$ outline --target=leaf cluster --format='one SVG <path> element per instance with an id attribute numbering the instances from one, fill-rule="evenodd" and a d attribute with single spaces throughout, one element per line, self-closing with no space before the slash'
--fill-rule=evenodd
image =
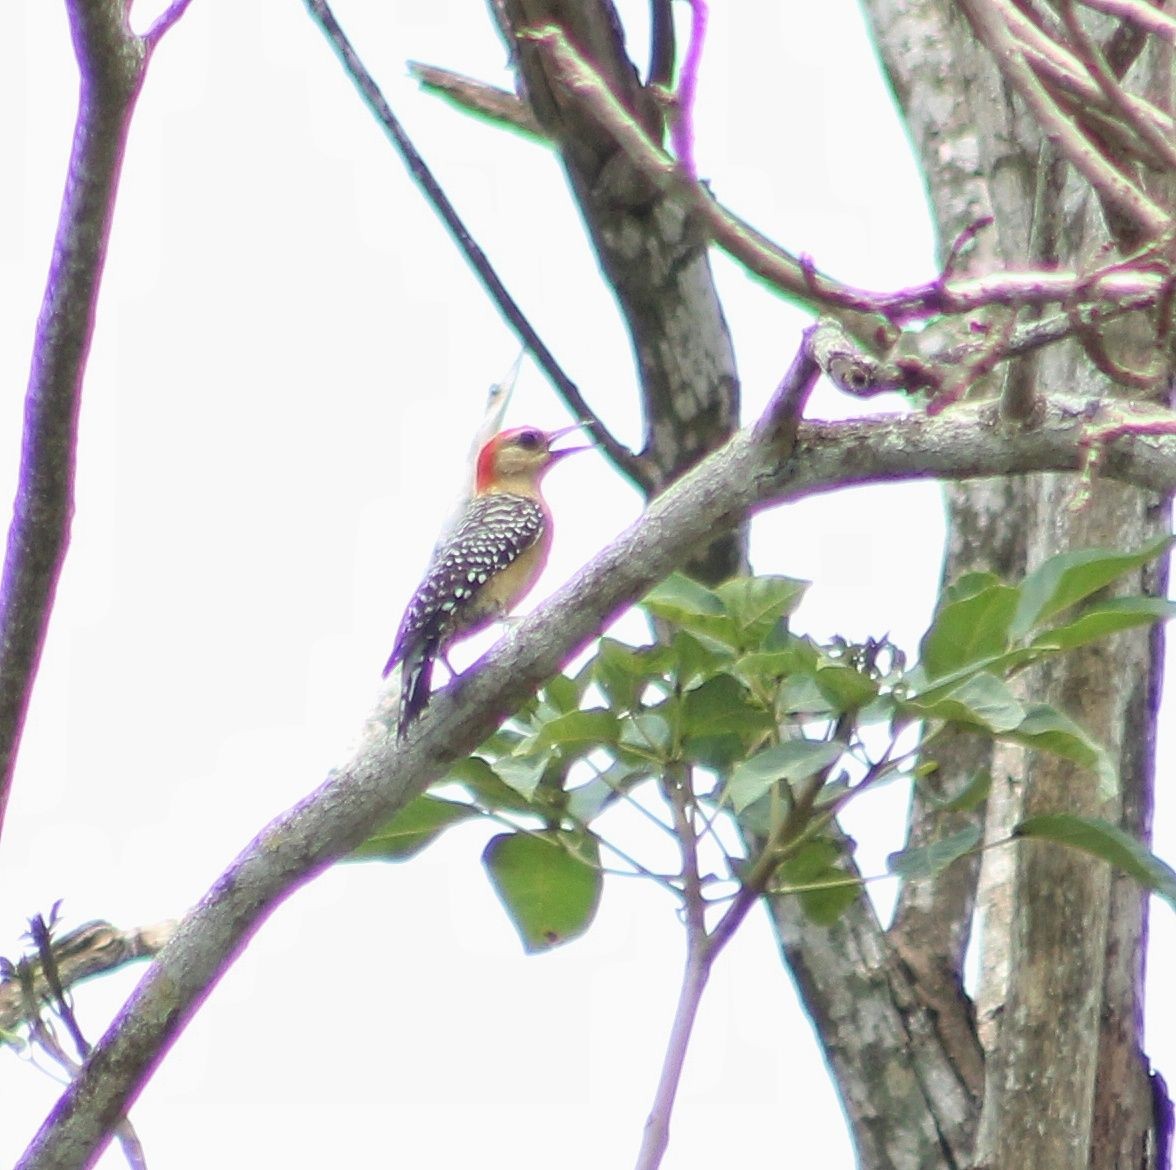
<path id="1" fill-rule="evenodd" d="M 682 900 L 706 888 L 708 909 L 731 903 L 731 890 L 796 894 L 810 918 L 830 923 L 860 894 L 862 881 L 852 863 L 852 844 L 836 829 L 836 813 L 867 787 L 903 776 L 917 783 L 928 773 L 919 756 L 944 728 L 954 727 L 1054 754 L 1094 773 L 1107 796 L 1118 783 L 1108 751 L 1062 710 L 1018 698 L 1008 680 L 1026 667 L 1118 632 L 1171 617 L 1174 603 L 1151 597 L 1108 597 L 1112 583 L 1168 550 L 1168 539 L 1133 552 L 1083 550 L 1054 557 L 1015 585 L 989 573 L 972 573 L 946 587 L 912 666 L 889 640 L 819 642 L 788 627 L 807 585 L 779 576 L 736 578 L 712 589 L 675 573 L 641 603 L 656 637 L 642 646 L 603 636 L 589 659 L 574 672 L 557 676 L 482 747 L 380 829 L 356 853 L 355 858 L 407 860 L 454 825 L 487 819 L 500 828 L 481 854 L 486 872 L 528 951 L 542 950 L 577 937 L 589 927 L 598 908 L 605 872 L 637 874 L 658 881 Z M 1173 872 L 1115 827 L 1060 814 L 1024 823 L 1019 832 L 1088 849 L 1171 898 L 1176 892 Z M 623 804 L 653 820 L 685 846 L 681 873 L 661 874 L 608 838 L 609 813 Z M 931 875 L 979 845 L 979 829 L 891 856 L 890 872 L 904 878 Z M 985 799 L 988 777 L 976 776 L 942 803 L 964 809 Z M 698 872 L 698 845 L 709 844 L 716 872 Z"/>

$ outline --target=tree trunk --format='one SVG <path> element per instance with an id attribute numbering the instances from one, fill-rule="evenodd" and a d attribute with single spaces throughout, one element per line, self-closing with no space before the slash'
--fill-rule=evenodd
<path id="1" fill-rule="evenodd" d="M 865 1170 L 922 1170 L 971 1166 L 1114 1170 L 1164 1166 L 1163 1090 L 1156 1090 L 1140 1045 L 1146 898 L 1132 881 L 1085 857 L 1051 844 L 1026 842 L 998 847 L 902 888 L 893 925 L 884 929 L 865 895 L 833 929 L 806 922 L 794 898 L 778 897 L 769 905 L 781 948 L 823 1044 Z M 942 260 L 958 275 L 1040 266 L 1083 268 L 1104 251 L 1134 247 L 1133 227 L 1062 160 L 962 14 L 993 15 L 976 0 L 862 0 L 864 9 L 925 175 Z M 726 436 L 737 420 L 738 396 L 734 358 L 705 253 L 678 204 L 648 181 L 546 73 L 539 53 L 525 40 L 518 45 L 518 73 L 537 120 L 556 143 L 597 252 L 631 332 L 646 408 L 646 491 L 652 496 Z M 957 735 L 937 740 L 933 789 L 950 794 L 983 768 L 994 778 L 986 809 L 947 813 L 915 792 L 910 809 L 910 844 L 937 839 L 970 823 L 983 824 L 987 842 L 1002 840 L 1025 815 L 1061 810 L 1108 817 L 1147 840 L 1150 823 L 1162 634 L 1126 633 L 1021 678 L 1025 698 L 1055 704 L 1107 744 L 1121 771 L 1121 795 L 1105 801 L 1093 776 L 1050 758 Z M 1016 579 L 1056 552 L 1090 546 L 1137 547 L 1170 527 L 1168 500 L 1097 479 L 1086 488 L 1075 476 L 1052 475 L 979 482 L 947 490 L 949 533 L 944 576 L 985 568 Z M 617 14 L 606 0 L 496 0 L 495 13 L 514 31 L 555 23 L 606 78 L 632 116 L 660 138 L 663 117 L 626 54 Z M 1122 392 L 1073 341 L 1015 361 L 970 388 L 970 394 L 1002 395 L 1009 427 L 1033 426 L 1033 399 L 1062 392 L 1095 398 Z M 1171 54 L 1099 17 L 1088 22 L 1117 74 L 1159 107 L 1170 110 Z M 744 565 L 744 543 L 720 540 L 689 567 L 701 579 L 714 582 Z M 1154 337 L 1134 323 L 1113 340 L 1120 363 L 1143 368 L 1153 357 Z M 980 986 L 966 992 L 962 968 L 975 923 L 981 923 Z M 655 3 L 655 62 L 675 55 L 664 3 Z M 1149 567 L 1121 588 L 1163 596 L 1167 571 Z M 993 220 L 958 257 L 952 242 L 987 216 Z M 1000 325 L 993 312 L 977 325 Z"/>

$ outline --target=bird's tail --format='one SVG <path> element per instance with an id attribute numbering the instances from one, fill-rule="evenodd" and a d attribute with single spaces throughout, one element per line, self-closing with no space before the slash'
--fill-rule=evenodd
<path id="1" fill-rule="evenodd" d="M 437 645 L 430 643 L 425 643 L 406 654 L 402 661 L 400 704 L 398 722 L 398 735 L 402 740 L 406 735 L 409 727 L 419 716 L 427 704 L 431 693 L 431 682 Z"/>

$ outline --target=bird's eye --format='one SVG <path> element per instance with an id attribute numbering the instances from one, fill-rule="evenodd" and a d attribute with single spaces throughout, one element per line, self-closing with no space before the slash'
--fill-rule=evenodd
<path id="1" fill-rule="evenodd" d="M 543 445 L 545 436 L 540 431 L 533 429 L 525 429 L 518 434 L 517 439 L 517 444 L 525 450 L 532 451 L 537 450 Z"/>

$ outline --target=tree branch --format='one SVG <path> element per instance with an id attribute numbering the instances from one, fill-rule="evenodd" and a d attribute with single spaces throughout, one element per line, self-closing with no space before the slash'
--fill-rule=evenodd
<path id="1" fill-rule="evenodd" d="M 674 108 L 670 118 L 670 132 L 677 160 L 690 180 L 697 181 L 698 176 L 694 153 L 694 107 L 708 19 L 707 0 L 690 0 L 691 12 L 691 36 L 681 68 L 678 86 L 674 98 Z"/>
<path id="2" fill-rule="evenodd" d="M 485 253 L 471 235 L 446 194 L 429 169 L 343 31 L 326 0 L 305 0 L 308 11 L 318 24 L 365 103 L 383 127 L 415 182 L 425 195 L 510 326 L 546 374 L 577 420 L 591 424 L 598 444 L 622 474 L 640 488 L 649 489 L 649 475 L 641 459 L 616 439 L 586 402 L 575 383 L 566 374 L 502 282 Z"/>
<path id="3" fill-rule="evenodd" d="M 547 137 L 527 102 L 514 93 L 448 69 L 410 60 L 406 64 L 408 71 L 427 91 L 444 97 L 463 110 L 506 126 L 547 144 Z"/>
<path id="4" fill-rule="evenodd" d="M 1164 168 L 1169 171 L 1176 170 L 1176 148 L 1172 145 L 1171 134 L 1162 132 L 1148 119 L 1139 115 L 1130 95 L 1114 72 L 1102 49 L 1084 27 L 1075 6 L 1075 0 L 1061 0 L 1060 9 L 1068 31 L 1088 72 L 1125 123 L 1146 142 Z"/>
<path id="5" fill-rule="evenodd" d="M 650 1111 L 645 1124 L 635 1170 L 658 1170 L 668 1146 L 671 1116 L 701 998 L 709 979 L 714 957 L 707 953 L 706 902 L 702 889 L 695 818 L 697 811 L 693 789 L 693 775 L 691 767 L 681 763 L 664 778 L 664 794 L 670 806 L 682 863 L 682 889 L 686 952 L 681 985 L 660 1074 Z"/>
<path id="6" fill-rule="evenodd" d="M 1073 335 L 1080 321 L 1086 332 L 1122 314 L 1152 307 L 1163 297 L 1170 278 L 1163 263 L 1143 255 L 1130 265 L 1118 262 L 1088 273 L 1055 268 L 956 276 L 949 266 L 938 279 L 894 292 L 856 288 L 831 277 L 768 239 L 718 202 L 704 185 L 685 185 L 683 193 L 711 227 L 713 240 L 738 262 L 811 309 L 830 312 L 864 341 L 875 343 L 877 328 L 887 321 L 904 322 L 972 312 L 993 305 L 1036 308 L 1063 303 L 1073 307 L 1049 320 L 1022 323 L 1002 347 L 998 360 L 1015 357 Z M 444 94 L 464 109 L 494 118 L 531 134 L 536 126 L 529 104 L 513 94 L 434 66 L 409 65 L 426 86 Z M 658 182 L 686 181 L 674 172 L 672 162 L 607 93 L 600 78 L 585 72 L 580 95 L 647 177 Z M 936 354 L 931 330 L 906 335 L 924 362 L 958 364 L 985 346 L 972 339 Z M 584 70 L 584 62 L 569 51 L 560 68 Z M 919 388 L 897 372 L 890 388 Z"/>
<path id="7" fill-rule="evenodd" d="M 1144 239 L 1156 239 L 1171 228 L 1171 216 L 1109 162 L 1071 120 L 1066 117 L 1032 70 L 1004 18 L 1005 3 L 987 0 L 959 0 L 978 40 L 994 55 L 1002 72 L 1017 91 L 1043 130 L 1062 153 L 1087 180 L 1095 190 L 1133 224 Z"/>
<path id="8" fill-rule="evenodd" d="M 169 6 L 152 24 L 142 38 L 149 51 L 153 50 L 158 44 L 162 38 L 179 19 L 184 15 L 192 0 L 174 0 Z"/>
<path id="9" fill-rule="evenodd" d="M 1091 304 L 1125 295 L 1143 307 L 1159 299 L 1169 279 L 1165 261 L 1148 253 L 1086 273 L 1054 269 L 1024 272 L 1004 272 L 956 280 L 940 278 L 893 293 L 859 289 L 822 274 L 811 263 L 784 250 L 721 205 L 704 185 L 690 180 L 615 97 L 598 71 L 576 51 L 560 27 L 549 26 L 529 32 L 526 39 L 539 47 L 566 88 L 608 132 L 650 182 L 684 200 L 716 244 L 744 266 L 786 294 L 827 310 L 866 344 L 878 344 L 879 326 L 885 335 L 887 324 L 921 320 L 940 315 L 968 312 L 995 304 L 1014 306 L 1059 303 Z M 865 314 L 855 320 L 846 314 Z"/>
<path id="10" fill-rule="evenodd" d="M 80 77 L 79 103 L 72 148 L 49 274 L 36 329 L 26 395 L 19 480 L 0 584 L 0 823 L 2 827 L 24 724 L 68 544 L 73 511 L 78 412 L 117 189 L 130 122 L 152 48 L 183 12 L 184 3 L 174 5 L 144 39 L 129 31 L 125 0 L 70 0 L 66 5 Z"/>
<path id="11" fill-rule="evenodd" d="M 672 82 L 677 52 L 671 0 L 650 0 L 650 60 L 646 80 L 647 85 L 668 88 Z"/>
<path id="12" fill-rule="evenodd" d="M 366 839 L 369 834 L 486 738 L 492 729 L 620 612 L 707 542 L 754 511 L 848 484 L 931 477 L 958 478 L 1080 468 L 1085 460 L 1083 440 L 1095 429 L 1128 416 L 1106 404 L 1080 402 L 1047 405 L 1038 429 L 1002 429 L 995 404 L 958 407 L 935 418 L 916 416 L 800 425 L 793 454 L 784 461 L 767 423 L 744 429 L 653 501 L 643 515 L 467 672 L 435 696 L 407 740 L 395 735 L 396 711 L 388 694 L 370 715 L 360 744 L 319 789 L 265 827 L 223 873 L 157 958 L 27 1149 L 18 1170 L 67 1170 L 89 1164 L 191 1016 L 269 914 L 290 894 Z M 1176 435 L 1117 437 L 1104 455 L 1103 472 L 1160 491 L 1176 488 Z M 797 361 L 794 376 L 807 379 L 812 363 Z"/>
<path id="13" fill-rule="evenodd" d="M 1157 35 L 1172 44 L 1176 44 L 1176 21 L 1153 4 L 1142 0 L 1080 0 L 1083 6 L 1106 14 L 1116 16 L 1136 25 L 1147 32 Z"/>
<path id="14" fill-rule="evenodd" d="M 1017 8 L 1005 5 L 1002 9 L 1003 19 L 1025 59 L 1039 80 L 1060 99 L 1080 121 L 1091 124 L 1105 141 L 1129 155 L 1147 156 L 1146 143 L 1133 133 L 1132 126 L 1144 122 L 1157 133 L 1171 135 L 1173 128 L 1171 114 L 1135 94 L 1125 93 L 1122 99 L 1131 115 L 1128 126 L 1118 122 L 1115 106 L 1089 75 L 1080 59 L 1066 46 L 1053 39 Z"/>
<path id="15" fill-rule="evenodd" d="M 725 440 L 739 425 L 739 378 L 731 335 L 721 309 L 705 239 L 695 229 L 688 210 L 677 197 L 633 163 L 626 150 L 579 99 L 530 30 L 555 26 L 591 65 L 593 74 L 623 117 L 660 150 L 672 103 L 663 102 L 664 91 L 643 85 L 627 52 L 620 18 L 612 0 L 502 0 L 517 73 L 533 112 L 556 147 L 607 283 L 612 287 L 632 344 L 642 397 L 644 430 L 642 456 L 651 474 L 645 495 L 654 495 Z M 746 534 L 740 531 L 699 549 L 686 569 L 701 580 L 717 582 L 746 567 Z"/>

